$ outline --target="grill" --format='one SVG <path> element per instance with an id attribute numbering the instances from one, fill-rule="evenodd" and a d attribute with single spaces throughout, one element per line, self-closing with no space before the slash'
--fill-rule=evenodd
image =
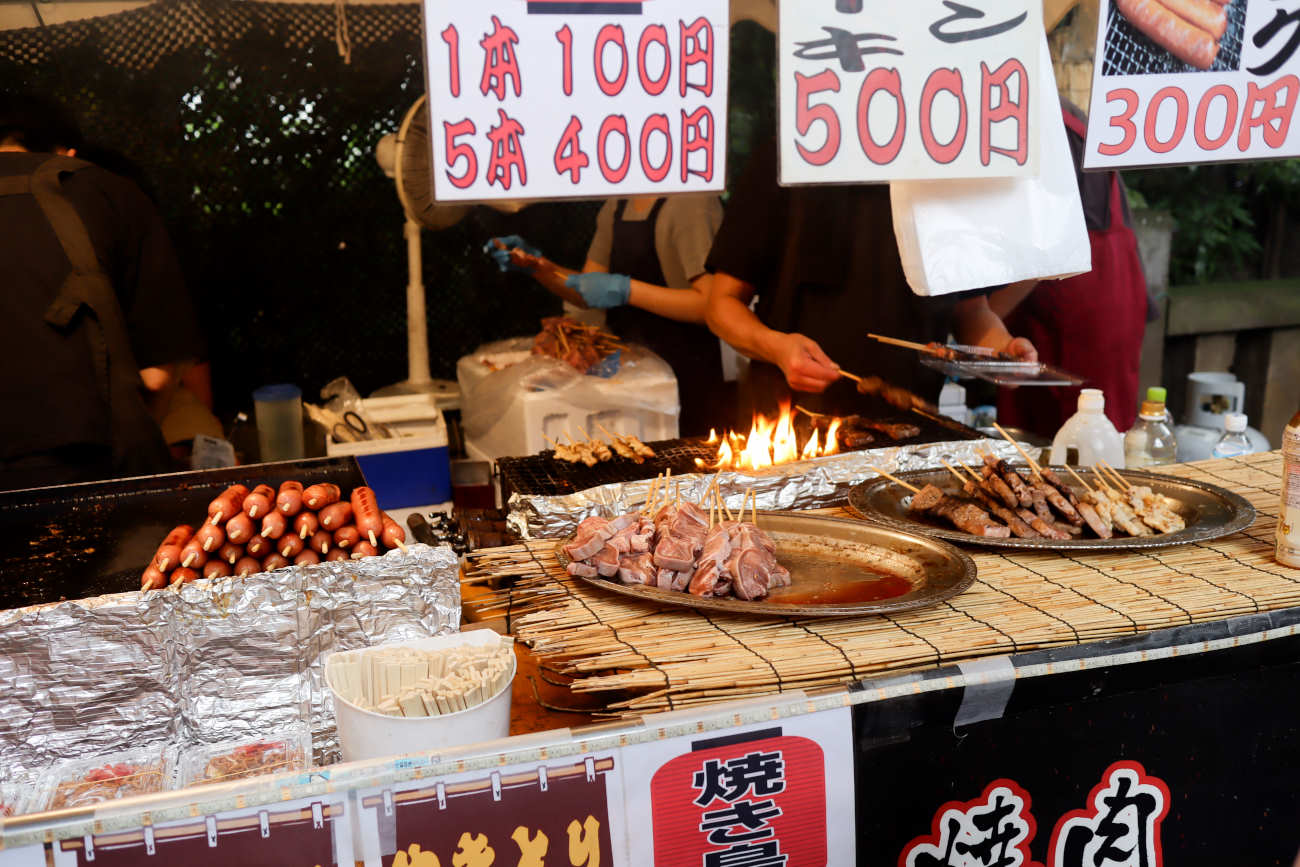
<path id="1" fill-rule="evenodd" d="M 1137 30 L 1112 4 L 1109 11 L 1102 75 L 1118 75 L 1199 72 L 1196 68 L 1182 62 Z M 1215 61 L 1209 71 L 1237 71 L 1241 61 L 1243 35 L 1248 0 L 1237 0 L 1228 7 L 1228 26 L 1226 34 L 1220 42 L 1220 49 Z"/>
<path id="2" fill-rule="evenodd" d="M 503 498 L 508 499 L 511 493 L 542 496 L 553 496 L 573 493 L 606 484 L 627 482 L 653 478 L 671 468 L 674 475 L 698 472 L 696 458 L 709 462 L 715 458 L 717 446 L 698 439 L 676 439 L 648 443 L 658 455 L 641 464 L 619 457 L 592 467 L 555 460 L 553 451 L 548 450 L 532 456 L 499 458 L 497 468 L 501 481 Z M 917 436 L 900 440 L 890 440 L 883 434 L 877 434 L 877 440 L 870 447 L 897 446 L 983 438 L 978 431 L 947 418 L 917 413 L 912 415 L 879 419 L 885 422 L 913 424 L 921 429 Z"/>

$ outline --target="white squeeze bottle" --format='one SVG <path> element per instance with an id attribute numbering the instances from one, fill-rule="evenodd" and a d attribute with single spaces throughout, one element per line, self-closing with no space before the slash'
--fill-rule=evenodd
<path id="1" fill-rule="evenodd" d="M 1050 455 L 1050 462 L 1057 466 L 1066 464 L 1068 451 L 1072 449 L 1077 450 L 1077 466 L 1092 466 L 1102 459 L 1115 468 L 1125 468 L 1124 440 L 1104 413 L 1105 401 L 1103 393 L 1097 389 L 1083 389 L 1078 397 L 1078 411 L 1062 427 L 1054 439 Z"/>
<path id="2" fill-rule="evenodd" d="M 1300 569 L 1300 412 L 1297 412 L 1283 432 L 1282 443 L 1282 489 L 1276 541 L 1276 559 L 1281 564 Z"/>

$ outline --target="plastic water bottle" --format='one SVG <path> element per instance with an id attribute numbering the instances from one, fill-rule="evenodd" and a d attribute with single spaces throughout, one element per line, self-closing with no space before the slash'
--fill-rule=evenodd
<path id="1" fill-rule="evenodd" d="M 1156 386 L 1147 388 L 1146 401 L 1161 403 L 1165 422 L 1169 426 L 1171 433 L 1174 430 L 1175 424 L 1172 414 L 1168 409 L 1167 398 L 1167 390 L 1163 387 Z"/>
<path id="2" fill-rule="evenodd" d="M 1255 450 L 1245 432 L 1247 425 L 1247 416 L 1240 413 L 1226 413 L 1224 417 L 1225 432 L 1216 444 L 1212 452 L 1213 458 L 1232 458 L 1253 453 Z"/>
<path id="3" fill-rule="evenodd" d="M 1163 403 L 1148 399 L 1142 406 L 1137 422 L 1124 436 L 1125 459 L 1128 469 L 1171 464 L 1176 461 L 1177 448 L 1173 430 L 1166 420 L 1167 412 Z M 1163 391 L 1163 389 L 1152 389 L 1149 391 Z"/>
<path id="4" fill-rule="evenodd" d="M 1105 399 L 1103 393 L 1096 389 L 1083 389 L 1078 398 L 1078 411 L 1062 427 L 1055 437 L 1050 455 L 1051 464 L 1060 465 L 1066 464 L 1069 450 L 1074 449 L 1077 453 L 1077 466 L 1094 466 L 1102 459 L 1115 468 L 1125 468 L 1124 439 L 1105 415 Z"/>

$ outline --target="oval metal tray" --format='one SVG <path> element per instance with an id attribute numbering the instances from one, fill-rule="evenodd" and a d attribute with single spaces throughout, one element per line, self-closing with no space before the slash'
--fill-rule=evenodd
<path id="1" fill-rule="evenodd" d="M 680 606 L 710 612 L 803 618 L 897 613 L 937 604 L 964 591 L 976 579 L 976 566 L 967 554 L 944 542 L 907 532 L 848 519 L 783 512 L 759 512 L 758 524 L 776 540 L 778 560 L 791 571 L 792 586 L 778 589 L 760 601 L 707 597 L 637 585 L 624 585 L 616 579 L 580 578 L 576 580 L 619 595 L 658 605 Z M 555 548 L 558 561 L 566 567 L 569 561 L 560 544 Z"/>
<path id="2" fill-rule="evenodd" d="M 1238 532 L 1250 526 L 1256 517 L 1255 509 L 1241 496 L 1211 484 L 1137 470 L 1123 470 L 1123 477 L 1133 483 L 1147 485 L 1157 492 L 1179 500 L 1182 505 L 1178 511 L 1188 525 L 1181 531 L 1144 537 L 1080 538 L 1065 540 L 976 537 L 958 530 L 936 518 L 915 515 L 907 510 L 912 493 L 884 477 L 857 484 L 849 492 L 849 507 L 865 520 L 907 532 L 923 534 L 960 544 L 1026 550 L 1128 550 L 1161 548 L 1211 540 Z M 932 483 L 952 495 L 962 495 L 953 476 L 946 468 L 899 473 L 899 478 L 919 487 Z M 1092 485 L 1097 474 L 1091 468 L 1077 468 L 1077 472 Z M 1057 470 L 1076 491 L 1079 487 L 1062 468 Z M 1028 466 L 1013 465 L 1016 469 L 1028 474 Z"/>

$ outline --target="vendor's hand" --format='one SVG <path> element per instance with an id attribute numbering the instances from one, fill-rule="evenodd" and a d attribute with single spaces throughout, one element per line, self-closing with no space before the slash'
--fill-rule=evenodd
<path id="1" fill-rule="evenodd" d="M 483 247 L 483 251 L 495 261 L 502 272 L 526 270 L 513 264 L 510 254 L 511 251 L 517 249 L 532 257 L 542 257 L 542 252 L 518 235 L 509 235 L 490 239 Z"/>
<path id="2" fill-rule="evenodd" d="M 802 392 L 820 393 L 840 377 L 839 367 L 829 358 L 815 341 L 801 334 L 794 333 L 783 335 L 778 346 L 778 352 L 774 360 L 781 368 L 791 389 Z"/>
<path id="3" fill-rule="evenodd" d="M 1017 337 L 1008 342 L 1002 349 L 1003 353 L 1014 360 L 1019 361 L 1035 363 L 1040 360 L 1036 349 L 1029 339 L 1021 337 Z"/>
<path id="4" fill-rule="evenodd" d="M 630 296 L 631 282 L 629 276 L 600 272 L 571 274 L 565 281 L 566 287 L 576 291 L 582 296 L 588 307 L 600 309 L 606 309 L 621 306 L 627 303 Z"/>

